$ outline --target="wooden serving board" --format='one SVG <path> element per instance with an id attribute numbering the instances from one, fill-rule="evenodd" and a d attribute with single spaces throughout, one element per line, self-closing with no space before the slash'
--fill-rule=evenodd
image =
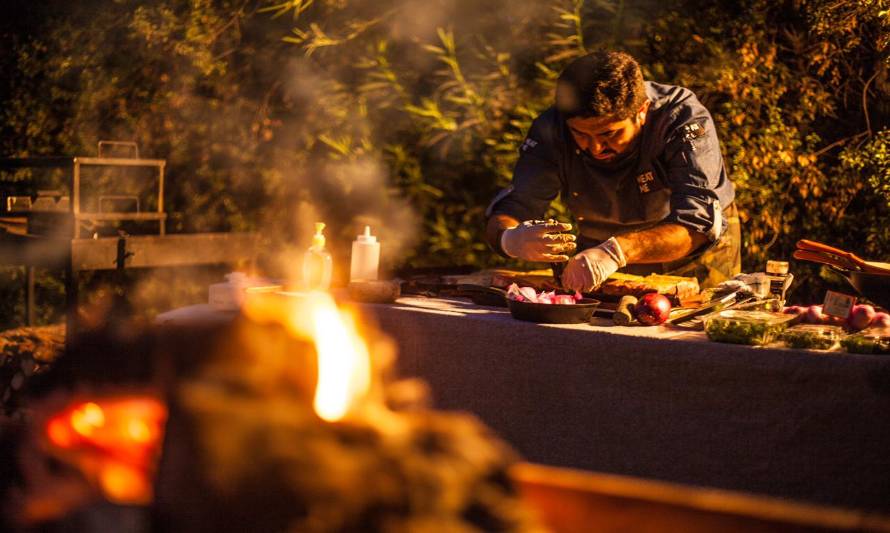
<path id="1" fill-rule="evenodd" d="M 648 292 L 658 292 L 669 297 L 675 305 L 694 305 L 700 291 L 697 278 L 652 274 L 648 276 L 641 276 L 619 273 L 615 273 L 608 278 L 606 282 L 594 291 L 586 294 L 602 301 L 612 301 L 617 302 L 623 295 L 631 295 L 639 297 Z M 530 286 L 538 290 L 549 290 L 558 288 L 550 269 L 531 271 L 518 271 L 500 270 L 492 271 L 491 285 L 496 287 L 505 288 L 512 283 L 516 283 L 521 286 Z"/>

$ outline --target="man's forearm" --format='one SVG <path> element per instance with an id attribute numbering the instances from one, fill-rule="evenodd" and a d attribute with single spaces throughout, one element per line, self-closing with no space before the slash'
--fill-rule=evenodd
<path id="1" fill-rule="evenodd" d="M 500 214 L 494 214 L 489 220 L 486 229 L 486 239 L 491 247 L 495 250 L 500 250 L 500 244 L 499 240 L 501 232 L 504 230 L 513 228 L 519 225 L 520 221 L 508 215 Z"/>
<path id="2" fill-rule="evenodd" d="M 704 244 L 707 239 L 705 235 L 691 230 L 681 225 L 670 223 L 664 223 L 651 228 L 621 235 L 616 237 L 628 263 L 661 263 L 677 260 L 687 256 Z"/>

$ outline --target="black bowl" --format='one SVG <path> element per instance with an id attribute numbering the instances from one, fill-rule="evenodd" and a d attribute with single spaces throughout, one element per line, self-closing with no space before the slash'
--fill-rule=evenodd
<path id="1" fill-rule="evenodd" d="M 508 298 L 507 302 L 511 315 L 518 320 L 540 323 L 587 323 L 601 302 L 597 300 L 584 298 L 574 304 L 542 304 L 519 301 Z"/>

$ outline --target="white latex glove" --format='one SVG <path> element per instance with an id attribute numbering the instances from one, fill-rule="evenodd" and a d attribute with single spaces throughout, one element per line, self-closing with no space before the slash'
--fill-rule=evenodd
<path id="1" fill-rule="evenodd" d="M 572 291 L 588 292 L 603 283 L 608 276 L 627 264 L 624 254 L 617 240 L 613 237 L 593 248 L 588 249 L 578 253 L 567 264 L 561 279 L 564 288 Z"/>
<path id="2" fill-rule="evenodd" d="M 513 228 L 505 230 L 502 234 L 500 244 L 502 249 L 508 256 L 528 261 L 551 262 L 561 262 L 570 260 L 566 252 L 573 252 L 576 248 L 575 235 L 566 232 L 572 230 L 572 225 L 551 220 L 546 221 L 525 221 Z"/>

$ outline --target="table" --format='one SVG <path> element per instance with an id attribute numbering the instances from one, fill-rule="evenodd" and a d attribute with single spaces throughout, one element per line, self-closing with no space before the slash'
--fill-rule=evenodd
<path id="1" fill-rule="evenodd" d="M 764 494 L 847 507 L 890 512 L 890 357 L 747 347 L 709 342 L 701 332 L 673 331 L 663 327 L 616 327 L 605 319 L 595 325 L 539 325 L 513 320 L 505 309 L 482 307 L 460 299 L 402 298 L 392 305 L 362 305 L 363 311 L 397 342 L 400 349 L 398 367 L 401 375 L 423 377 L 431 386 L 436 408 L 470 411 L 478 416 L 532 462 Z"/>

